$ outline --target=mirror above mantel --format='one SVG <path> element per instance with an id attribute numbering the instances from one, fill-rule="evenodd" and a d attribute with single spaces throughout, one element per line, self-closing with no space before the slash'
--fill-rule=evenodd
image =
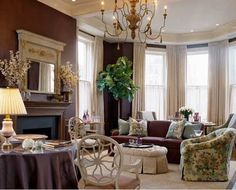
<path id="1" fill-rule="evenodd" d="M 30 67 L 24 81 L 22 85 L 24 90 L 25 89 L 31 92 L 38 93 L 55 94 L 59 94 L 61 90 L 60 89 L 60 80 L 59 73 L 60 75 L 61 56 L 61 52 L 63 51 L 65 44 L 47 37 L 42 36 L 25 30 L 17 30 L 19 46 L 20 55 L 22 60 L 30 60 Z"/>

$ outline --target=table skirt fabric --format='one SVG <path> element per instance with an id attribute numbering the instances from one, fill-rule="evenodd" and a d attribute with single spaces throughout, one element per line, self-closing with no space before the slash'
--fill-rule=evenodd
<path id="1" fill-rule="evenodd" d="M 77 189 L 77 179 L 73 162 L 73 157 L 71 151 L 61 151 L 59 152 L 55 152 L 36 154 L 18 154 L 20 153 L 2 154 L 0 156 L 0 188 L 3 189 L 9 188 L 12 189 L 35 189 L 33 188 L 42 189 Z"/>
<path id="2" fill-rule="evenodd" d="M 128 164 L 132 164 L 133 163 L 137 160 L 141 160 L 142 164 L 142 166 L 140 169 L 139 173 L 152 174 L 157 174 L 164 173 L 168 172 L 168 162 L 166 157 L 167 151 L 168 150 L 164 147 L 158 146 L 154 146 L 151 148 L 146 148 L 142 149 L 138 148 L 128 148 L 122 147 L 122 151 L 124 155 L 124 163 Z"/>

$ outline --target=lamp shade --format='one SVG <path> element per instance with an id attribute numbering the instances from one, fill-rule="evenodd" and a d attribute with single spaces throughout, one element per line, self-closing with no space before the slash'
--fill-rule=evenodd
<path id="1" fill-rule="evenodd" d="M 5 115 L 16 115 L 27 114 L 25 106 L 20 93 L 19 89 L 15 88 L 0 88 L 0 114 Z"/>

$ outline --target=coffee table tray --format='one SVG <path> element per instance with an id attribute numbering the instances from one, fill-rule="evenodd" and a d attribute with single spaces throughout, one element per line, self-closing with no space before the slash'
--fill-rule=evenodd
<path id="1" fill-rule="evenodd" d="M 149 148 L 153 147 L 153 144 L 135 144 L 127 143 L 123 143 L 122 145 L 123 147 L 136 148 Z"/>

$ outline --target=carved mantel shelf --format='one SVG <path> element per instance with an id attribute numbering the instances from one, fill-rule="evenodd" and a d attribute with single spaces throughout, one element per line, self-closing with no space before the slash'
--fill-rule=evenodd
<path id="1" fill-rule="evenodd" d="M 58 133 L 59 139 L 65 139 L 65 131 L 66 133 L 64 118 L 64 112 L 65 112 L 67 108 L 71 103 L 67 102 L 56 102 L 30 101 L 24 101 L 25 106 L 27 111 L 27 115 L 25 115 L 26 117 L 37 116 L 42 116 L 40 117 L 47 116 L 56 116 L 59 118 L 58 123 Z M 22 116 L 17 116 L 20 117 Z"/>
<path id="2" fill-rule="evenodd" d="M 65 102 L 51 102 L 29 101 L 24 101 L 25 106 L 27 110 L 27 115 L 41 115 L 39 116 L 46 115 L 61 115 L 67 108 L 70 104 L 71 103 Z"/>

